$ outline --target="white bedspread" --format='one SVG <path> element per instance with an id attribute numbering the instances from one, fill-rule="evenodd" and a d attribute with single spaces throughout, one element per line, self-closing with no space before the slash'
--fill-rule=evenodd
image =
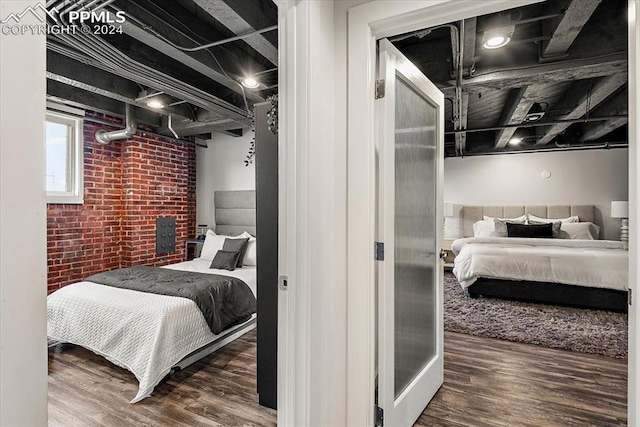
<path id="1" fill-rule="evenodd" d="M 190 299 L 135 291 L 106 286 L 85 281 L 64 287 L 48 296 L 47 302 L 48 336 L 53 339 L 79 345 L 103 356 L 113 363 L 131 371 L 139 381 L 139 391 L 130 403 L 137 402 L 150 395 L 154 388 L 176 363 L 195 350 L 215 340 L 217 336 L 212 333 L 196 304 Z M 233 271 L 209 269 L 210 260 L 195 259 L 165 267 L 172 269 L 233 276 L 242 279 L 256 295 L 256 267 L 245 267 Z"/>
<path id="2" fill-rule="evenodd" d="M 473 238 L 456 239 L 451 248 L 456 255 L 453 272 L 464 289 L 471 286 L 479 277 L 559 283 L 592 287 L 607 288 L 626 291 L 628 287 L 628 251 L 624 250 L 623 242 L 600 240 L 540 239 L 525 238 Z"/>

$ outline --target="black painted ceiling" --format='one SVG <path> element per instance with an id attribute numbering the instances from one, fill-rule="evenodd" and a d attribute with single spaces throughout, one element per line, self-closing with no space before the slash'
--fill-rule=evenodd
<path id="1" fill-rule="evenodd" d="M 102 34 L 48 35 L 47 63 L 48 99 L 123 116 L 125 103 L 136 105 L 138 120 L 163 134 L 169 135 L 168 118 L 171 113 L 173 128 L 180 136 L 196 135 L 206 138 L 213 132 L 239 134 L 238 130 L 250 126 L 249 112 L 254 102 L 261 102 L 277 91 L 277 29 L 230 41 L 234 37 L 277 26 L 277 6 L 269 0 L 49 0 L 46 9 L 62 23 L 68 23 L 71 11 L 90 10 L 96 12 L 124 13 L 125 22 L 112 24 L 121 31 Z M 257 89 L 245 89 L 239 83 L 242 77 L 256 74 L 261 84 Z M 162 111 L 146 106 L 152 97 L 164 104 Z M 198 47 L 220 41 L 228 41 L 202 50 Z"/>
<path id="2" fill-rule="evenodd" d="M 506 153 L 512 151 L 613 147 L 627 145 L 627 0 L 550 0 L 497 14 L 478 17 L 392 38 L 392 42 L 444 92 L 446 99 L 446 156 Z M 499 27 L 513 30 L 510 43 L 501 48 L 490 50 L 483 47 L 484 34 Z M 543 116 L 536 121 L 526 118 L 531 112 Z M 517 146 L 508 143 L 514 137 L 523 139 Z M 462 49 L 462 63 L 459 69 L 461 45 Z M 460 34 L 463 43 L 457 42 Z"/>

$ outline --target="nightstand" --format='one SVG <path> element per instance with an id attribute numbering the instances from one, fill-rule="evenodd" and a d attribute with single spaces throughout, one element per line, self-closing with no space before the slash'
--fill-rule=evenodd
<path id="1" fill-rule="evenodd" d="M 204 243 L 204 239 L 198 239 L 192 238 L 194 239 L 187 239 L 185 243 L 185 261 L 195 258 L 199 257 Z M 193 255 L 190 259 L 190 252 L 189 250 L 192 245 L 193 247 Z"/>
<path id="2" fill-rule="evenodd" d="M 442 249 L 446 254 L 443 259 L 444 263 L 444 269 L 449 270 L 453 269 L 454 265 L 454 260 L 455 256 L 451 249 L 452 242 L 456 239 L 442 239 Z"/>

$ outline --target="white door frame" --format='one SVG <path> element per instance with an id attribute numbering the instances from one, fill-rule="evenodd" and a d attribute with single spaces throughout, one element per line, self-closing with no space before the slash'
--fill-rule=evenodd
<path id="1" fill-rule="evenodd" d="M 640 241 L 639 222 L 640 215 L 638 211 L 640 182 L 640 150 L 636 147 L 640 141 L 640 127 L 638 118 L 640 113 L 640 86 L 638 82 L 640 78 L 640 0 L 628 0 L 628 23 L 629 81 L 628 85 L 629 99 L 628 111 L 629 117 L 629 216 L 630 225 L 629 248 L 629 286 L 633 293 L 634 304 L 629 307 L 629 344 L 628 367 L 628 425 L 640 425 L 640 419 L 640 305 L 638 279 L 638 264 L 640 256 L 638 242 Z"/>
<path id="2" fill-rule="evenodd" d="M 375 229 L 375 170 L 374 123 L 375 43 L 378 39 L 458 20 L 534 3 L 540 0 L 500 0 L 479 2 L 472 0 L 417 0 L 390 2 L 372 2 L 350 9 L 348 19 L 348 143 L 347 164 L 348 176 L 347 229 L 347 281 L 348 285 L 347 304 L 347 334 L 349 341 L 347 356 L 347 425 L 373 425 L 375 349 L 375 294 L 373 285 L 374 262 L 371 252 Z M 638 3 L 634 0 L 630 0 L 629 32 L 630 100 L 629 106 L 630 139 L 637 142 L 640 138 L 637 121 L 639 95 L 637 88 L 639 54 L 637 41 L 640 37 Z M 638 312 L 638 302 L 630 308 L 629 400 L 629 425 L 636 425 L 640 417 L 636 408 L 640 406 L 640 397 L 635 393 L 638 377 L 636 345 L 638 341 L 637 321 Z M 629 184 L 631 233 L 630 260 L 637 260 L 638 254 L 637 208 L 638 170 L 640 163 L 635 144 L 630 144 Z M 637 266 L 631 261 L 630 286 L 636 288 Z"/>

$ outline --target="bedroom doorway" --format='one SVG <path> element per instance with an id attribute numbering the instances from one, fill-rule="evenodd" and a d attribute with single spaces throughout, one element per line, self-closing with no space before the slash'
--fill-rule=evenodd
<path id="1" fill-rule="evenodd" d="M 370 86 L 359 83 L 374 67 L 370 48 L 377 38 L 387 37 L 449 22 L 486 13 L 490 13 L 535 2 L 499 2 L 482 6 L 471 4 L 474 2 L 461 2 L 455 7 L 429 2 L 417 2 L 412 5 L 400 5 L 376 8 L 370 3 L 351 10 L 349 34 L 349 81 L 353 86 L 349 93 L 350 115 L 349 143 L 350 149 L 365 157 L 373 151 L 372 136 L 368 126 L 372 119 L 373 104 L 363 107 L 361 100 L 365 98 L 373 83 L 369 82 Z M 629 396 L 630 420 L 634 420 L 635 382 L 637 375 L 634 371 L 633 349 L 630 359 Z M 372 173 L 368 166 L 350 162 L 349 171 L 363 180 L 371 180 Z M 630 2 L 630 39 L 637 38 L 638 30 L 633 18 L 635 11 L 634 2 Z M 630 153 L 631 162 L 630 171 L 630 188 L 635 188 L 637 177 L 633 171 L 636 153 L 633 149 Z M 366 313 L 367 302 L 354 298 L 349 300 L 349 306 Z M 349 230 L 349 239 L 367 239 L 367 231 L 364 229 Z M 632 305 L 630 313 L 630 332 L 633 347 L 636 311 Z M 367 205 L 350 209 L 350 216 L 366 216 Z M 363 262 L 352 269 L 365 275 L 368 267 L 367 263 Z M 360 330 L 358 324 L 349 329 L 357 336 L 359 332 L 366 337 L 366 328 Z M 363 295 L 369 295 L 363 286 L 362 292 L 354 292 L 359 298 Z M 637 133 L 636 125 L 632 124 L 630 131 L 631 137 Z M 634 287 L 634 268 L 632 265 L 631 287 Z M 363 401 L 357 397 L 352 400 L 355 406 Z M 634 58 L 633 49 L 629 48 L 632 65 Z M 366 384 L 364 368 L 361 384 Z M 369 204 L 375 203 L 374 197 L 370 195 Z M 634 195 L 630 194 L 630 207 L 633 203 Z M 355 185 L 352 190 L 357 191 Z"/>
<path id="2" fill-rule="evenodd" d="M 378 359 L 377 413 L 391 425 L 412 426 L 442 384 L 444 376 L 443 321 L 443 298 L 439 251 L 443 231 L 441 214 L 442 200 L 442 150 L 444 143 L 444 96 L 388 39 L 379 40 L 379 66 L 377 102 L 378 188 L 378 235 L 376 245 L 378 303 L 377 322 Z"/>

